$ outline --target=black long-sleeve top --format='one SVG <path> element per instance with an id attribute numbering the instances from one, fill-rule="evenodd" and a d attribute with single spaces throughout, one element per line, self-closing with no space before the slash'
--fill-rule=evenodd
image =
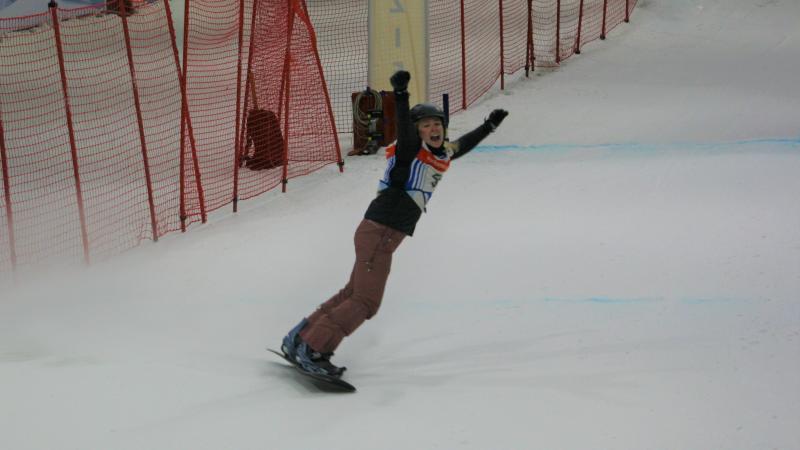
<path id="1" fill-rule="evenodd" d="M 395 98 L 396 116 L 398 135 L 395 153 L 396 159 L 389 176 L 390 183 L 389 187 L 380 191 L 377 196 L 370 204 L 365 214 L 365 218 L 387 226 L 411 236 L 423 211 L 406 191 L 404 186 L 410 175 L 411 164 L 416 158 L 422 147 L 422 142 L 413 123 L 410 118 L 408 92 L 395 93 Z M 486 122 L 453 142 L 448 142 L 438 149 L 429 149 L 436 155 L 441 157 L 446 154 L 445 146 L 449 146 L 452 151 L 451 160 L 461 157 L 477 146 L 492 130 L 491 125 Z"/>

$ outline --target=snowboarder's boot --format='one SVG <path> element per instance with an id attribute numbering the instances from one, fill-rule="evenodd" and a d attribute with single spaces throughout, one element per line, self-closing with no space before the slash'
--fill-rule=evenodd
<path id="1" fill-rule="evenodd" d="M 331 363 L 330 360 L 334 353 L 323 353 L 317 352 L 311 348 L 308 344 L 298 337 L 300 343 L 296 348 L 295 355 L 295 361 L 305 370 L 310 372 L 340 378 L 346 369 L 346 367 L 338 367 Z"/>
<path id="2" fill-rule="evenodd" d="M 299 333 L 308 323 L 307 319 L 304 319 L 296 326 L 284 337 L 281 348 L 286 357 L 295 362 L 304 370 L 314 373 L 340 378 L 347 367 L 337 367 L 329 361 L 334 353 L 321 353 L 314 350 L 300 337 Z"/>
<path id="3" fill-rule="evenodd" d="M 293 361 L 296 360 L 296 350 L 301 340 L 299 334 L 301 330 L 307 326 L 308 322 L 306 318 L 305 318 L 292 329 L 289 332 L 283 339 L 281 349 L 286 356 Z"/>

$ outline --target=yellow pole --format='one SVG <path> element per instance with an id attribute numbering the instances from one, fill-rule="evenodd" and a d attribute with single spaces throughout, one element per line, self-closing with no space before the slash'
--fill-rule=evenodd
<path id="1" fill-rule="evenodd" d="M 390 76 L 397 70 L 407 70 L 413 75 L 409 87 L 411 104 L 428 101 L 428 78 L 429 74 L 428 57 L 427 0 L 369 0 L 369 85 L 372 89 L 391 91 Z"/>

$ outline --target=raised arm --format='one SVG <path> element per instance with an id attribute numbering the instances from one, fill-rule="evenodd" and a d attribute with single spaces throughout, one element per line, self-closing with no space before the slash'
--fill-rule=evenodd
<path id="1" fill-rule="evenodd" d="M 418 136 L 411 121 L 409 111 L 409 95 L 407 88 L 411 77 L 409 72 L 401 70 L 392 75 L 390 81 L 393 87 L 395 96 L 396 127 L 398 135 L 397 139 L 396 154 L 398 162 L 409 162 L 414 159 L 421 144 Z"/>

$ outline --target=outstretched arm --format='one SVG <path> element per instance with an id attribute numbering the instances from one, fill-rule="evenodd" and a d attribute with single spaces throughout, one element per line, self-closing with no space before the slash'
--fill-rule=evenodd
<path id="1" fill-rule="evenodd" d="M 484 123 L 473 130 L 462 136 L 454 143 L 456 148 L 452 159 L 456 159 L 464 155 L 473 149 L 485 138 L 499 126 L 508 114 L 508 112 L 502 109 L 497 109 L 491 112 L 489 116 Z"/>

